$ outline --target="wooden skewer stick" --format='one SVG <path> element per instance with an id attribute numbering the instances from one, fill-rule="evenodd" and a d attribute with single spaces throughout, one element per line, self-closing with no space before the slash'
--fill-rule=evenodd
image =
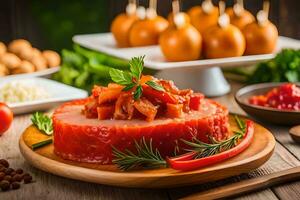
<path id="1" fill-rule="evenodd" d="M 137 4 L 136 0 L 129 0 L 129 4 L 132 4 L 137 5 Z"/>
<path id="2" fill-rule="evenodd" d="M 257 14 L 257 18 L 258 24 L 262 26 L 268 21 L 269 11 L 270 5 L 269 1 L 264 1 L 263 6 L 263 10 L 260 10 Z"/>
<path id="3" fill-rule="evenodd" d="M 233 7 L 234 14 L 237 16 L 241 16 L 242 12 L 243 14 L 244 9 L 244 5 L 243 0 L 237 0 L 235 5 Z"/>
<path id="4" fill-rule="evenodd" d="M 230 23 L 230 21 L 229 17 L 225 12 L 225 3 L 224 1 L 220 1 L 219 4 L 219 15 L 220 13 L 218 21 L 219 26 L 223 28 L 223 27 L 227 27 Z"/>
<path id="5" fill-rule="evenodd" d="M 126 12 L 128 15 L 132 15 L 136 13 L 136 7 L 137 9 L 136 0 L 129 0 L 128 3 L 128 4 L 126 8 Z"/>
<path id="6" fill-rule="evenodd" d="M 237 0 L 237 4 L 238 4 L 242 7 L 240 8 L 244 8 L 244 5 L 243 0 Z"/>
<path id="7" fill-rule="evenodd" d="M 180 10 L 179 0 L 173 0 L 172 3 L 173 14 L 174 16 L 181 11 Z"/>
<path id="8" fill-rule="evenodd" d="M 157 8 L 157 0 L 150 0 L 149 4 L 149 8 L 147 10 L 147 18 L 151 19 L 156 17 L 157 15 L 157 10 L 156 12 Z"/>
<path id="9" fill-rule="evenodd" d="M 155 10 L 156 12 L 157 6 L 157 0 L 150 0 L 149 4 L 149 8 Z"/>
<path id="10" fill-rule="evenodd" d="M 213 4 L 211 0 L 204 0 L 202 3 L 202 8 L 204 12 L 208 14 L 212 11 L 213 7 Z"/>
<path id="11" fill-rule="evenodd" d="M 263 10 L 266 14 L 267 20 L 269 15 L 270 2 L 267 0 L 268 1 L 264 1 L 263 6 Z"/>
<path id="12" fill-rule="evenodd" d="M 180 5 L 179 0 L 173 0 L 172 3 L 173 14 L 173 18 L 174 24 L 175 24 L 177 28 L 179 28 L 183 27 L 186 23 L 186 19 L 183 12 L 182 14 L 180 11 Z"/>
<path id="13" fill-rule="evenodd" d="M 225 2 L 224 1 L 220 1 L 219 4 L 219 11 L 221 13 L 219 13 L 221 17 L 225 12 Z"/>

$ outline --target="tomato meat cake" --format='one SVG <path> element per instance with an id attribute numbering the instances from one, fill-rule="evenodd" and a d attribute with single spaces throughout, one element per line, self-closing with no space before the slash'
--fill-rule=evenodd
<path id="1" fill-rule="evenodd" d="M 195 138 L 204 142 L 209 143 L 212 137 L 215 141 L 220 141 L 228 138 L 229 134 L 228 110 L 224 107 L 216 102 L 205 98 L 203 94 L 199 93 L 194 93 L 191 89 L 182 90 L 178 89 L 172 81 L 160 80 L 150 76 L 142 76 L 138 85 L 133 85 L 129 87 L 114 83 L 110 84 L 106 87 L 98 86 L 94 86 L 91 96 L 86 99 L 69 102 L 56 109 L 53 115 L 54 137 L 54 150 L 57 155 L 65 159 L 77 161 L 104 164 L 112 164 L 113 156 L 113 148 L 123 151 L 128 150 L 134 151 L 135 142 L 144 138 L 148 141 L 151 141 L 154 149 L 158 149 L 163 158 L 183 154 L 186 144 L 181 140 L 191 141 Z"/>

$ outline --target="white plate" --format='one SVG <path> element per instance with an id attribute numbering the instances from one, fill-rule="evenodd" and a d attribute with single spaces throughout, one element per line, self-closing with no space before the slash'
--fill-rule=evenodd
<path id="1" fill-rule="evenodd" d="M 51 67 L 53 68 L 49 68 L 44 70 L 38 71 L 31 73 L 18 74 L 14 75 L 10 75 L 2 77 L 0 77 L 0 80 L 5 79 L 21 79 L 26 78 L 39 77 L 43 77 L 48 78 L 53 74 L 59 71 L 60 67 Z"/>
<path id="2" fill-rule="evenodd" d="M 206 59 L 193 61 L 181 62 L 170 62 L 166 61 L 159 47 L 160 46 L 150 46 L 134 48 L 117 48 L 113 37 L 111 33 L 102 33 L 98 34 L 78 35 L 73 37 L 73 41 L 79 44 L 84 47 L 99 51 L 122 59 L 129 60 L 135 56 L 146 55 L 145 62 L 145 66 L 152 69 L 161 70 L 177 68 L 201 68 L 201 69 L 209 67 L 222 67 L 248 65 L 254 64 L 274 57 L 274 54 L 270 54 L 256 55 L 236 57 L 215 59 Z M 280 51 L 283 48 L 300 48 L 300 41 L 298 40 L 280 36 L 276 50 L 276 52 Z"/>
<path id="3" fill-rule="evenodd" d="M 9 82 L 18 80 L 28 82 L 31 84 L 33 84 L 46 89 L 46 90 L 49 94 L 49 98 L 42 100 L 37 100 L 28 102 L 16 103 L 8 103 L 8 105 L 12 110 L 15 114 L 20 114 L 27 113 L 35 111 L 40 111 L 49 109 L 55 106 L 59 103 L 65 102 L 71 100 L 84 98 L 88 96 L 88 94 L 86 91 L 69 86 L 58 82 L 47 79 L 41 78 L 33 78 L 19 79 L 13 78 L 14 79 L 9 78 L 11 79 L 1 79 L 0 82 L 0 87 L 4 84 L 8 83 Z"/>

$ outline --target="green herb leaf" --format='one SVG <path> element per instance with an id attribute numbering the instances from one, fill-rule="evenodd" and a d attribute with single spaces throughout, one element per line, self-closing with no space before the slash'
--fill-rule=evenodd
<path id="1" fill-rule="evenodd" d="M 32 150 L 35 150 L 39 148 L 43 147 L 52 143 L 53 141 L 53 139 L 51 138 L 34 144 L 31 146 Z"/>
<path id="2" fill-rule="evenodd" d="M 139 168 L 155 168 L 163 166 L 166 166 L 166 162 L 161 156 L 158 150 L 157 149 L 153 150 L 152 144 L 152 140 L 150 140 L 148 144 L 143 136 L 143 138 L 139 142 L 135 141 L 135 144 L 136 154 L 129 150 L 125 150 L 123 153 L 114 147 L 113 148 L 113 154 L 115 158 L 114 160 L 113 158 L 113 163 L 117 165 L 121 170 L 129 170 Z"/>
<path id="3" fill-rule="evenodd" d="M 143 70 L 144 64 L 144 60 L 145 56 L 141 56 L 139 57 L 133 57 L 129 63 L 130 65 L 130 70 L 132 74 L 133 77 L 137 79 L 138 82 L 140 78 Z"/>
<path id="4" fill-rule="evenodd" d="M 277 54 L 275 58 L 259 63 L 255 66 L 248 68 L 238 68 L 228 69 L 224 70 L 227 75 L 236 80 L 249 83 L 251 84 L 265 82 L 300 82 L 300 49 L 284 49 Z"/>
<path id="5" fill-rule="evenodd" d="M 132 78 L 131 74 L 130 74 L 127 72 L 122 71 L 117 69 L 111 68 L 113 69 L 110 69 L 109 73 L 111 77 L 111 78 L 114 82 L 119 84 L 122 85 L 127 85 L 132 83 Z"/>
<path id="6" fill-rule="evenodd" d="M 33 114 L 31 118 L 32 123 L 43 133 L 47 135 L 52 135 L 53 133 L 53 127 L 51 118 L 46 115 L 43 114 L 39 112 L 37 112 Z"/>
<path id="7" fill-rule="evenodd" d="M 109 73 L 110 73 L 111 78 L 114 82 L 124 86 L 126 87 L 122 90 L 124 91 L 128 91 L 137 86 L 135 91 L 134 92 L 134 99 L 137 100 L 142 96 L 142 91 L 143 93 L 142 87 L 139 82 L 142 74 L 145 56 L 140 56 L 142 57 L 133 57 L 129 63 L 130 65 L 130 73 L 115 69 L 111 69 Z M 164 90 L 163 87 L 152 81 L 148 82 L 148 84 L 153 88 L 157 90 L 162 91 Z"/>
<path id="8" fill-rule="evenodd" d="M 244 132 L 244 131 L 246 127 L 245 121 L 240 119 L 236 114 L 234 117 L 237 124 L 240 130 Z"/>
<path id="9" fill-rule="evenodd" d="M 142 88 L 142 86 L 140 85 L 138 85 L 134 93 L 134 100 L 136 100 L 140 99 L 141 96 L 143 91 Z"/>
<path id="10" fill-rule="evenodd" d="M 132 88 L 136 86 L 136 84 L 134 83 L 132 83 L 128 85 L 124 88 L 123 87 L 123 91 L 128 91 L 132 89 Z"/>
<path id="11" fill-rule="evenodd" d="M 299 79 L 298 75 L 299 77 L 299 75 L 297 71 L 287 71 L 286 73 L 285 71 L 285 76 L 289 82 L 297 82 Z"/>
<path id="12" fill-rule="evenodd" d="M 163 87 L 154 81 L 147 81 L 146 84 L 152 88 L 156 90 L 164 92 L 165 90 Z"/>
<path id="13" fill-rule="evenodd" d="M 284 49 L 276 55 L 276 57 L 270 60 L 260 63 L 255 67 L 254 71 L 248 79 L 248 83 L 272 82 L 299 82 L 300 80 L 300 50 L 298 49 Z"/>

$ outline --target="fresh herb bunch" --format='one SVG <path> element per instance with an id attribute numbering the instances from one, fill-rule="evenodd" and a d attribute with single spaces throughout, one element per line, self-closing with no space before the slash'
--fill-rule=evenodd
<path id="1" fill-rule="evenodd" d="M 49 136 L 53 134 L 53 128 L 52 119 L 48 116 L 44 114 L 39 112 L 35 112 L 32 116 L 31 119 L 32 123 L 43 133 Z"/>
<path id="2" fill-rule="evenodd" d="M 130 66 L 128 62 L 118 58 L 99 52 L 87 49 L 80 46 L 74 43 L 72 50 L 63 49 L 61 55 L 62 53 L 62 63 L 59 72 L 52 77 L 56 80 L 64 83 L 70 85 L 90 91 L 92 87 L 96 84 L 105 86 L 112 81 L 109 73 L 110 69 L 115 68 L 119 70 L 125 71 L 129 71 Z M 145 68 L 143 73 L 148 74 L 154 74 L 156 71 L 149 69 Z"/>
<path id="3" fill-rule="evenodd" d="M 112 68 L 109 72 L 112 80 L 116 83 L 124 86 L 126 87 L 122 90 L 124 91 L 128 91 L 134 88 L 135 88 L 134 95 L 134 100 L 138 100 L 142 95 L 143 90 L 140 82 L 144 65 L 144 60 L 145 56 L 140 56 L 142 57 L 133 57 L 129 63 L 130 67 L 130 71 L 129 72 L 116 69 Z M 156 90 L 161 91 L 165 91 L 163 87 L 154 81 L 151 80 L 146 82 L 147 85 Z"/>
<path id="4" fill-rule="evenodd" d="M 113 147 L 113 153 L 115 157 L 113 161 L 113 163 L 117 165 L 120 169 L 125 171 L 128 170 L 139 168 L 155 168 L 159 167 L 166 166 L 166 162 L 161 156 L 158 150 L 158 149 L 153 150 L 152 143 L 152 139 L 148 144 L 146 141 L 144 137 L 143 137 L 140 142 L 135 141 L 136 154 L 129 150 L 125 150 L 125 152 L 122 152 L 117 149 Z"/>
<path id="5" fill-rule="evenodd" d="M 53 78 L 58 81 L 62 82 L 66 84 L 90 91 L 94 84 L 102 85 L 106 86 L 111 81 L 109 71 L 112 67 L 117 68 L 121 70 L 129 70 L 129 65 L 127 62 L 102 53 L 86 49 L 78 45 L 74 44 L 72 50 L 63 49 L 61 55 L 62 53 L 62 62 L 61 67 L 59 72 L 55 74 Z"/>
<path id="6" fill-rule="evenodd" d="M 300 50 L 287 49 L 283 49 L 279 54 L 277 54 L 275 58 L 270 60 L 269 61 L 258 64 L 257 68 L 256 69 L 250 77 L 249 75 L 248 81 L 249 83 L 270 82 L 296 82 L 300 81 Z"/>
<path id="7" fill-rule="evenodd" d="M 256 83 L 269 82 L 300 82 L 300 50 L 292 49 L 284 49 L 279 53 L 274 58 L 265 62 L 260 63 L 253 68 L 240 68 L 224 69 L 224 73 L 235 79 L 244 82 L 252 84 Z"/>
<path id="8" fill-rule="evenodd" d="M 123 152 L 113 147 L 113 154 L 115 158 L 112 162 L 117 165 L 119 169 L 126 171 L 126 170 L 130 170 L 138 168 L 153 168 L 166 167 L 167 165 L 165 160 L 161 156 L 160 152 L 156 148 L 154 151 L 152 144 L 152 139 L 148 144 L 145 139 L 146 138 L 142 138 L 140 142 L 135 141 L 135 145 L 136 153 L 131 152 L 133 151 L 126 150 Z M 184 140 L 181 140 L 192 148 L 187 150 L 188 151 L 197 152 L 195 159 L 200 158 L 211 156 L 230 149 L 236 146 L 239 140 L 243 138 L 246 132 L 246 123 L 237 116 L 235 116 L 235 120 L 237 124 L 239 129 L 238 131 L 234 131 L 234 135 L 228 139 L 220 142 L 216 141 L 211 137 L 212 144 L 204 143 L 196 139 L 192 143 Z"/>
<path id="9" fill-rule="evenodd" d="M 201 158 L 211 156 L 230 149 L 236 146 L 239 140 L 244 137 L 246 130 L 246 126 L 244 121 L 239 118 L 240 117 L 235 116 L 235 120 L 239 128 L 239 130 L 238 131 L 234 131 L 235 134 L 231 137 L 226 140 L 220 142 L 215 140 L 214 138 L 210 137 L 211 144 L 205 143 L 195 138 L 194 137 L 194 142 L 190 142 L 185 140 L 181 140 L 186 144 L 193 148 L 191 149 L 187 149 L 187 151 L 190 151 L 197 152 L 195 159 L 197 158 Z"/>

